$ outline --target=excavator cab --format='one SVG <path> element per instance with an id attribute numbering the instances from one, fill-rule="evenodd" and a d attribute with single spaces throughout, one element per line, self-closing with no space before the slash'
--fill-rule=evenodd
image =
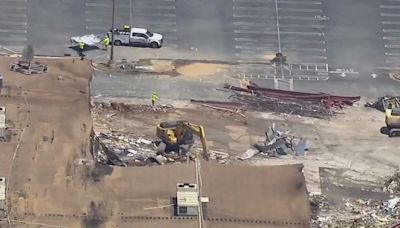
<path id="1" fill-rule="evenodd" d="M 198 135 L 203 145 L 203 152 L 204 156 L 208 157 L 208 150 L 206 142 L 204 129 L 202 126 L 193 124 L 186 121 L 169 121 L 167 122 L 162 122 L 157 125 L 156 132 L 156 136 L 161 139 L 161 143 L 159 145 L 159 152 L 161 153 L 173 151 L 179 154 L 184 154 L 188 152 L 194 143 L 194 134 Z"/>

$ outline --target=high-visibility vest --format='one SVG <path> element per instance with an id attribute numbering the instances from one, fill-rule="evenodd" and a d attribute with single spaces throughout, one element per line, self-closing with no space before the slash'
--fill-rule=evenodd
<path id="1" fill-rule="evenodd" d="M 153 94 L 151 98 L 151 100 L 155 102 L 156 101 L 158 100 L 158 96 L 155 94 Z"/>
<path id="2" fill-rule="evenodd" d="M 85 43 L 83 42 L 79 42 L 79 49 L 82 49 L 80 50 L 84 49 L 84 47 Z"/>
<path id="3" fill-rule="evenodd" d="M 102 42 L 104 46 L 105 45 L 109 45 L 110 41 L 108 37 L 105 37 Z"/>

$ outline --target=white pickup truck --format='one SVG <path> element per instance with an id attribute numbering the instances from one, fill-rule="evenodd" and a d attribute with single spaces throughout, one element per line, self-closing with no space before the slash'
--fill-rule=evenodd
<path id="1" fill-rule="evenodd" d="M 131 28 L 130 30 L 124 29 L 125 30 L 115 29 L 114 32 L 114 45 L 118 46 L 122 45 L 133 46 L 147 46 L 153 48 L 158 48 L 162 47 L 163 40 L 163 36 L 160 34 L 151 32 L 146 29 L 142 28 Z M 112 32 L 108 32 L 108 37 L 112 40 L 111 33 Z"/>

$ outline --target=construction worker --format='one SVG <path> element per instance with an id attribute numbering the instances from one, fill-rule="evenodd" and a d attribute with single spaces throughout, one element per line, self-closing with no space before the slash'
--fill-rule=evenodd
<path id="1" fill-rule="evenodd" d="M 85 43 L 81 41 L 79 43 L 79 56 L 83 57 L 83 52 L 85 47 Z"/>
<path id="2" fill-rule="evenodd" d="M 158 102 L 159 98 L 160 97 L 158 97 L 156 92 L 153 92 L 151 98 L 152 106 L 154 107 L 157 100 Z"/>
<path id="3" fill-rule="evenodd" d="M 124 31 L 129 32 L 130 30 L 130 26 L 128 25 L 124 25 L 123 27 Z"/>
<path id="4" fill-rule="evenodd" d="M 107 48 L 110 42 L 110 40 L 108 36 L 105 36 L 102 41 L 102 45 L 104 50 L 107 50 Z"/>

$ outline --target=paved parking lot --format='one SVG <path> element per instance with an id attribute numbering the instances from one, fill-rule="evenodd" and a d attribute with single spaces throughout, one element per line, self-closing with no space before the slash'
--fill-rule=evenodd
<path id="1" fill-rule="evenodd" d="M 27 0 L 2 0 L 0 3 L 0 46 L 5 46 L 11 48 L 19 47 L 24 46 L 27 40 L 27 34 L 28 8 L 28 4 Z"/>
<path id="2" fill-rule="evenodd" d="M 234 26 L 236 55 L 242 60 L 254 59 L 261 60 L 270 59 L 275 53 L 280 51 L 287 55 L 289 60 L 293 62 L 315 63 L 323 65 L 327 63 L 324 28 L 324 17 L 321 1 L 299 0 L 266 0 L 262 1 L 258 0 L 233 0 L 234 6 L 233 22 Z"/>
<path id="3" fill-rule="evenodd" d="M 323 80 L 326 75 L 327 69 L 348 68 L 367 74 L 375 73 L 376 68 L 400 67 L 400 2 L 393 0 L 356 0 L 349 4 L 347 0 L 168 0 L 116 0 L 116 27 L 126 24 L 132 24 L 137 27 L 145 27 L 165 35 L 165 46 L 178 51 L 188 51 L 210 57 L 210 59 L 267 62 L 280 50 L 288 57 L 289 62 L 295 63 L 290 70 L 296 71 L 296 75 L 303 77 L 316 76 Z M 61 55 L 74 52 L 68 48 L 70 36 L 86 34 L 105 34 L 111 27 L 112 0 L 0 0 L 0 45 L 18 51 L 27 43 L 33 44 L 38 54 Z M 239 69 L 237 74 L 266 75 L 266 71 L 272 70 L 264 65 L 252 65 L 251 67 Z"/>
<path id="4" fill-rule="evenodd" d="M 381 19 L 382 33 L 383 34 L 382 38 L 384 42 L 385 51 L 384 56 L 385 54 L 385 62 L 386 64 L 398 67 L 400 66 L 400 2 L 391 0 L 383 0 L 379 6 Z"/>

